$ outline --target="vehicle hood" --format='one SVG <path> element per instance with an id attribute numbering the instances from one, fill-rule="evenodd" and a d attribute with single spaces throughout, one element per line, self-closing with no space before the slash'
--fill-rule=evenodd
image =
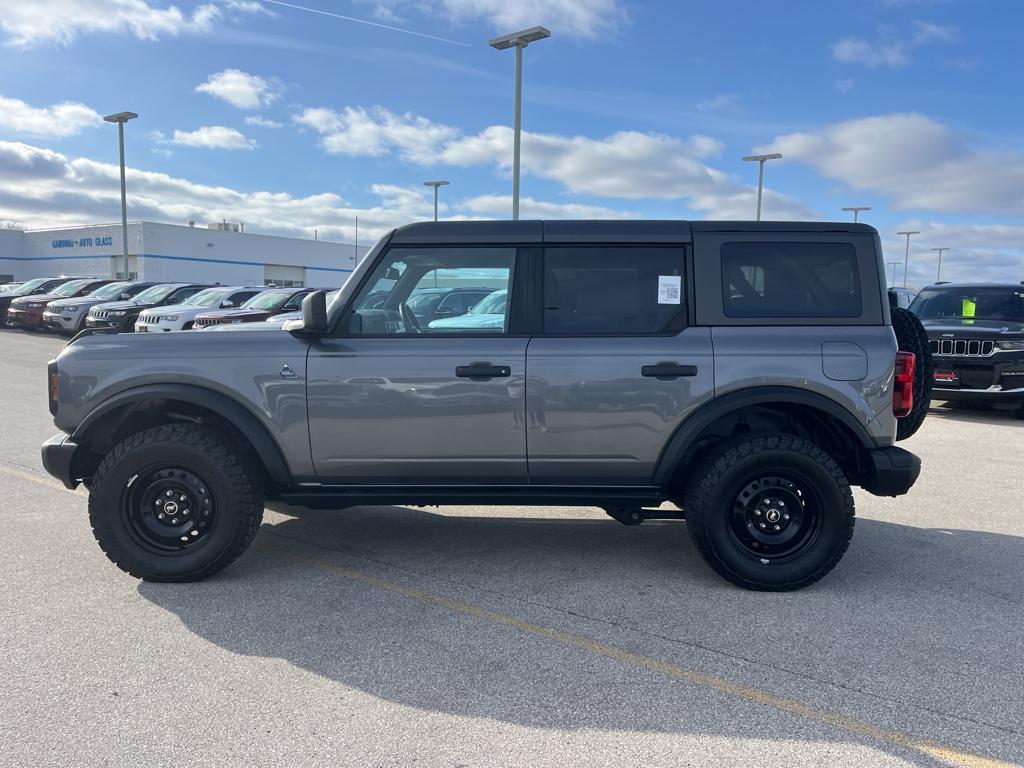
<path id="1" fill-rule="evenodd" d="M 288 321 L 302 318 L 304 314 L 300 311 L 296 311 L 292 312 L 282 313 L 267 318 L 266 322 L 272 324 L 282 324 Z"/>
<path id="2" fill-rule="evenodd" d="M 257 318 L 266 317 L 277 313 L 272 310 L 242 309 L 242 308 L 237 309 L 221 310 L 201 313 L 204 318 L 220 319 L 227 318 L 239 318 L 250 317 Z"/>
<path id="3" fill-rule="evenodd" d="M 30 303 L 42 302 L 46 303 L 63 298 L 58 295 L 52 294 L 35 294 L 26 296 L 14 297 L 13 301 L 11 302 L 12 306 L 17 305 L 22 305 Z"/>
<path id="4" fill-rule="evenodd" d="M 55 308 L 75 308 L 85 306 L 91 306 L 105 302 L 105 299 L 101 299 L 85 296 L 81 297 L 60 299 L 51 302 L 51 306 Z"/>
<path id="5" fill-rule="evenodd" d="M 988 320 L 955 320 L 944 319 L 940 320 L 921 320 L 930 337 L 941 338 L 943 333 L 954 334 L 960 337 L 966 337 L 991 338 L 995 336 L 1014 335 L 1024 335 L 1024 323 L 1008 321 Z"/>
<path id="6" fill-rule="evenodd" d="M 150 307 L 157 306 L 156 304 L 151 302 L 143 303 L 138 303 L 130 300 L 102 303 L 96 305 L 104 310 L 125 310 L 142 309 Z"/>
<path id="7" fill-rule="evenodd" d="M 470 314 L 449 318 L 443 318 L 429 322 L 428 327 L 432 329 L 439 328 L 491 329 L 504 329 L 505 315 L 501 314 Z"/>

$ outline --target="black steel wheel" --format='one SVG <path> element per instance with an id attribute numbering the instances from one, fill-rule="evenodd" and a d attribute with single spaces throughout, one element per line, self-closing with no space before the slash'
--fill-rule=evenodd
<path id="1" fill-rule="evenodd" d="M 776 591 L 800 589 L 817 581 L 834 568 L 848 547 L 854 529 L 854 503 L 849 484 L 841 469 L 823 449 L 801 438 L 784 434 L 739 438 L 719 444 L 694 470 L 684 496 L 684 508 L 689 532 L 697 550 L 719 575 L 747 589 Z"/>
<path id="2" fill-rule="evenodd" d="M 90 483 L 89 514 L 96 540 L 109 559 L 124 571 L 136 577 L 154 581 L 192 581 L 202 579 L 228 566 L 247 549 L 263 517 L 263 471 L 246 447 L 232 442 L 208 428 L 194 425 L 172 424 L 141 431 L 118 443 L 101 462 Z"/>

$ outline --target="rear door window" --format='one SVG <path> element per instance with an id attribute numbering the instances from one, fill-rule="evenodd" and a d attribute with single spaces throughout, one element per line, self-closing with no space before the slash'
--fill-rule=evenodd
<path id="1" fill-rule="evenodd" d="M 846 318 L 861 316 L 863 306 L 856 251 L 852 245 L 844 243 L 725 243 L 721 249 L 724 314 L 732 318 Z"/>
<path id="2" fill-rule="evenodd" d="M 680 329 L 685 321 L 684 250 L 678 247 L 611 246 L 586 247 L 545 248 L 544 262 L 543 328 L 547 334 L 656 334 Z"/>

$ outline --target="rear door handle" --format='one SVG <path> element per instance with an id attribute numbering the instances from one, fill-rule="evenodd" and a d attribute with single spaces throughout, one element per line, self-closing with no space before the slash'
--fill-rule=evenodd
<path id="1" fill-rule="evenodd" d="M 642 366 L 641 371 L 642 375 L 646 377 L 653 377 L 661 379 L 684 377 L 692 377 L 697 375 L 698 371 L 697 367 L 693 365 L 683 365 L 673 362 L 660 362 L 654 365 L 648 365 Z"/>
<path id="2" fill-rule="evenodd" d="M 456 377 L 482 378 L 509 377 L 511 372 L 510 367 L 506 366 L 497 366 L 484 362 L 456 367 Z"/>

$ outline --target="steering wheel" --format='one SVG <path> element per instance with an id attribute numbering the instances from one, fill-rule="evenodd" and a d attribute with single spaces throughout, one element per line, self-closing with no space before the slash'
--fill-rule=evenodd
<path id="1" fill-rule="evenodd" d="M 418 319 L 405 301 L 399 305 L 399 309 L 406 331 L 418 334 L 422 333 L 422 327 Z"/>

